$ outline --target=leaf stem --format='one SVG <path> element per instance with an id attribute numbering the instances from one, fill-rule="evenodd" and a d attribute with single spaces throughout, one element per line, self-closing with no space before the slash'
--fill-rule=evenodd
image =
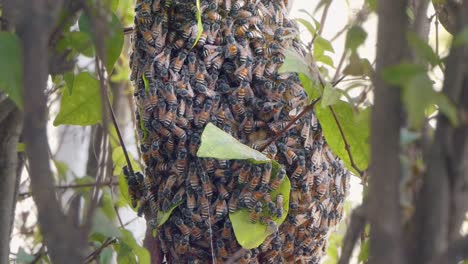
<path id="1" fill-rule="evenodd" d="M 265 149 L 288 131 L 297 120 L 301 118 L 307 113 L 313 109 L 315 105 L 321 98 L 322 97 L 319 97 L 315 99 L 308 105 L 295 117 L 287 124 L 285 128 L 273 136 L 263 147 L 258 150 L 261 152 L 265 150 Z"/>

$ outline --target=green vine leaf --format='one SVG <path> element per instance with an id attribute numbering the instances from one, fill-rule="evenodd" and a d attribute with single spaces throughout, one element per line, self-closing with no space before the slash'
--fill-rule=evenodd
<path id="1" fill-rule="evenodd" d="M 22 86 L 23 85 L 22 80 L 22 55 L 20 42 L 18 38 L 15 34 L 8 32 L 0 32 L 0 90 L 6 93 L 9 97 L 18 107 L 18 108 L 23 109 Z"/>
<path id="2" fill-rule="evenodd" d="M 105 54 L 104 63 L 108 74 L 112 73 L 114 65 L 119 57 L 121 52 L 123 48 L 124 40 L 124 35 L 122 30 L 122 26 L 117 16 L 112 12 L 107 19 L 106 30 L 104 38 L 104 50 Z M 93 26 L 89 18 L 85 13 L 79 19 L 79 27 L 81 32 L 87 33 L 96 41 L 93 36 L 98 33 L 94 31 Z"/>
<path id="3" fill-rule="evenodd" d="M 100 88 L 98 80 L 88 72 L 83 72 L 75 76 L 73 84 L 73 95 L 68 92 L 63 92 L 60 106 L 60 110 L 57 116 L 53 122 L 54 126 L 63 125 L 78 125 L 82 126 L 93 125 L 101 122 L 102 118 L 102 106 Z"/>
<path id="4" fill-rule="evenodd" d="M 203 26 L 201 14 L 200 0 L 196 0 L 196 6 L 197 10 L 196 14 L 197 24 L 197 35 L 194 43 L 192 47 L 191 48 L 195 47 L 199 40 L 203 32 Z"/>
<path id="5" fill-rule="evenodd" d="M 156 217 L 157 227 L 161 227 L 169 218 L 171 215 L 174 209 L 176 209 L 179 205 L 183 203 L 182 199 L 181 201 L 178 202 L 172 205 L 167 212 L 159 211 L 158 212 Z"/>
<path id="6" fill-rule="evenodd" d="M 311 75 L 311 73 L 309 69 L 309 64 L 306 60 L 305 58 L 298 54 L 298 52 L 292 49 L 287 49 L 285 52 L 285 58 L 284 62 L 280 68 L 279 67 L 278 73 L 294 72 L 301 73 L 305 75 L 310 79 L 313 79 Z"/>
<path id="7" fill-rule="evenodd" d="M 262 153 L 247 146 L 241 143 L 236 139 L 211 123 L 208 123 L 203 132 L 201 138 L 201 144 L 196 157 L 214 158 L 224 160 L 246 160 L 253 164 L 257 164 L 272 163 L 272 178 L 277 177 L 282 166 L 277 162 L 268 158 Z M 240 210 L 229 214 L 233 227 L 235 236 L 238 242 L 242 247 L 250 249 L 259 246 L 271 233 L 270 228 L 263 224 L 259 223 L 251 223 L 248 210 Z M 291 186 L 288 177 L 285 177 L 281 185 L 281 187 L 271 193 L 272 198 L 276 198 L 277 195 L 281 193 L 284 199 L 283 206 L 284 215 L 280 218 L 273 219 L 277 226 L 281 225 L 286 218 L 289 208 L 289 198 Z"/>
<path id="8" fill-rule="evenodd" d="M 332 106 L 348 143 L 355 163 L 358 168 L 363 171 L 368 167 L 370 155 L 369 139 L 370 109 L 361 110 L 358 115 L 354 110 L 352 105 L 343 101 L 339 101 Z M 329 107 L 324 108 L 316 107 L 315 112 L 320 122 L 324 135 L 331 150 L 343 160 L 347 168 L 352 171 L 356 176 L 359 173 L 352 167 L 349 155 L 345 148 L 345 144 L 335 120 Z"/>

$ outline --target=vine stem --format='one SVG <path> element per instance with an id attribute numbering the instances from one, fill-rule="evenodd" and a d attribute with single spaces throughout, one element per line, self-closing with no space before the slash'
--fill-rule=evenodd
<path id="1" fill-rule="evenodd" d="M 350 160 L 351 166 L 352 167 L 358 172 L 361 178 L 363 178 L 364 174 L 364 172 L 360 169 L 358 167 L 354 161 L 353 154 L 352 156 L 351 148 L 347 140 L 346 136 L 337 116 L 332 106 L 328 106 L 336 123 L 339 130 L 341 136 L 345 145 L 345 150 L 346 150 Z M 338 84 L 343 80 L 345 76 L 343 74 L 343 76 L 333 83 L 332 86 L 336 86 Z M 323 89 L 325 89 L 325 84 L 321 76 L 318 77 L 319 81 Z"/>
<path id="2" fill-rule="evenodd" d="M 348 142 L 342 127 L 334 110 L 332 106 L 329 106 L 329 108 L 331 112 L 339 130 L 341 136 L 345 145 L 345 148 L 348 154 L 351 164 L 352 167 L 358 172 L 361 177 L 361 179 L 364 174 L 364 172 L 360 169 L 357 166 L 354 161 L 353 155 L 352 155 L 350 146 Z"/>
<path id="3" fill-rule="evenodd" d="M 89 254 L 85 261 L 85 263 L 89 263 L 93 260 L 97 258 L 103 249 L 104 249 L 110 245 L 115 243 L 117 240 L 114 238 L 107 238 L 102 245 L 91 253 Z"/>
<path id="4" fill-rule="evenodd" d="M 102 182 L 98 182 L 79 184 L 72 184 L 62 185 L 58 185 L 53 188 L 57 189 L 72 189 L 77 188 L 96 187 L 115 186 L 119 184 L 120 183 L 111 180 L 111 181 Z M 18 194 L 19 197 L 30 196 L 31 194 L 31 192 L 23 192 Z"/>
<path id="5" fill-rule="evenodd" d="M 286 125 L 284 129 L 283 129 L 279 132 L 266 143 L 263 147 L 259 149 L 260 152 L 264 151 L 266 148 L 274 142 L 292 127 L 297 120 L 301 118 L 307 113 L 313 109 L 315 105 L 321 98 L 322 97 L 319 97 L 315 99 L 308 105 L 295 117 Z"/>

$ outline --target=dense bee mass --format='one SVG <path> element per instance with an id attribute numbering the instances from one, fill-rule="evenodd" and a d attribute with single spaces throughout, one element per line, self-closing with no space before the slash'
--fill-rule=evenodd
<path id="1" fill-rule="evenodd" d="M 349 173 L 328 147 L 313 111 L 301 118 L 282 136 L 272 144 L 265 146 L 268 140 L 283 129 L 307 103 L 307 96 L 296 74 L 281 74 L 277 72 L 284 60 L 285 48 L 295 48 L 301 52 L 298 42 L 294 40 L 297 31 L 295 25 L 286 18 L 285 0 L 201 0 L 203 31 L 197 43 L 198 28 L 196 21 L 197 8 L 194 1 L 170 0 L 138 0 L 137 4 L 130 66 L 135 89 L 136 113 L 142 156 L 146 166 L 145 177 L 125 171 L 134 205 L 139 201 L 139 213 L 150 217 L 150 224 L 156 225 L 156 215 L 159 210 L 165 212 L 178 205 L 168 220 L 159 230 L 158 235 L 166 260 L 170 263 L 222 263 L 241 248 L 235 239 L 228 214 L 244 208 L 250 212 L 250 222 L 265 224 L 272 233 L 259 248 L 248 251 L 235 262 L 244 263 L 318 263 L 326 248 L 326 236 L 342 217 L 344 200 L 349 188 Z M 196 158 L 196 153 L 201 141 L 201 133 L 209 121 L 245 144 L 263 151 L 269 158 L 277 160 L 284 168 L 273 177 L 271 164 L 254 166 L 246 162 Z M 273 220 L 285 214 L 282 195 L 270 196 L 271 191 L 278 189 L 285 177 L 289 177 L 292 186 L 289 202 L 290 210 L 284 223 L 278 227 Z"/>

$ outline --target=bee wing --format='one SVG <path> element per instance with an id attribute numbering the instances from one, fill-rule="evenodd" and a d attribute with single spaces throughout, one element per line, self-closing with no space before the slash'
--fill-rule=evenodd
<path id="1" fill-rule="evenodd" d="M 189 82 L 186 83 L 186 88 L 188 92 L 189 97 L 193 98 L 195 95 L 193 90 Z"/>

